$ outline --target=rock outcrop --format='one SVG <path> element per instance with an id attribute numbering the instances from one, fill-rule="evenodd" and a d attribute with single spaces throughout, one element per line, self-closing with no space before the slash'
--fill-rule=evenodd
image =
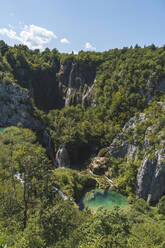
<path id="1" fill-rule="evenodd" d="M 137 176 L 137 193 L 138 197 L 140 197 L 146 200 L 151 204 L 154 204 L 158 202 L 158 201 L 165 192 L 165 147 L 163 144 L 163 148 L 161 150 L 157 150 L 153 159 L 152 160 L 148 154 L 144 157 L 144 158 L 139 169 Z"/>
<path id="2" fill-rule="evenodd" d="M 54 147 L 51 137 L 48 131 L 46 130 L 43 131 L 42 143 L 43 145 L 46 149 L 48 155 L 52 162 L 54 166 L 56 166 L 56 162 L 55 158 Z"/>
<path id="3" fill-rule="evenodd" d="M 58 72 L 59 87 L 63 99 L 65 99 L 65 107 L 67 106 L 81 104 L 85 107 L 89 106 L 93 104 L 93 95 L 94 85 L 96 73 L 96 69 L 92 67 L 91 67 L 84 63 L 76 62 L 69 60 L 68 60 L 63 64 L 61 65 L 59 73 Z"/>
<path id="4" fill-rule="evenodd" d="M 5 83 L 1 81 L 0 82 L 0 111 L 1 115 L 0 122 L 0 126 L 3 127 L 14 125 L 15 126 L 21 123 L 23 127 L 34 129 L 40 128 L 43 126 L 42 125 L 39 120 L 36 119 L 33 115 L 33 106 L 30 101 L 29 95 L 28 94 L 28 90 L 22 88 L 18 85 L 12 82 L 10 83 Z"/>
<path id="5" fill-rule="evenodd" d="M 97 175 L 106 175 L 107 177 L 111 177 L 111 168 L 109 168 L 107 167 L 108 159 L 109 158 L 103 157 L 94 157 L 91 162 L 89 166 L 89 168 L 91 171 L 93 173 Z"/>
<path id="6" fill-rule="evenodd" d="M 20 124 L 21 124 L 22 127 L 42 132 L 42 137 L 40 141 L 42 144 L 46 149 L 48 155 L 54 165 L 55 165 L 54 150 L 53 143 L 49 134 L 45 129 L 45 127 L 43 123 L 36 118 L 35 118 L 33 113 L 34 111 L 34 106 L 32 102 L 31 101 L 28 90 L 21 87 L 13 82 L 3 83 L 5 82 L 0 81 L 0 112 L 1 116 L 0 121 L 0 127 L 16 126 Z"/>
<path id="7" fill-rule="evenodd" d="M 59 88 L 59 84 L 56 75 L 58 73 L 60 65 L 57 62 L 57 67 L 52 70 L 48 69 L 43 70 L 43 68 L 38 67 L 37 70 L 31 70 L 29 67 L 25 69 L 26 68 L 17 68 L 15 72 L 15 78 L 20 86 L 29 90 L 29 93 L 30 97 L 34 99 L 35 104 L 37 108 L 42 110 L 46 112 L 52 109 L 58 108 L 62 108 L 64 105 L 64 101 L 62 98 L 61 91 Z"/>
<path id="8" fill-rule="evenodd" d="M 122 158 L 128 162 L 132 159 L 135 163 L 137 160 L 141 163 L 137 173 L 136 189 L 136 193 L 138 198 L 143 198 L 151 204 L 156 204 L 164 193 L 165 195 L 165 143 L 163 138 L 164 136 L 162 129 L 157 119 L 152 119 L 152 115 L 141 113 L 134 117 L 129 120 L 124 127 L 121 133 L 115 138 L 110 146 L 109 152 L 112 157 L 117 158 Z M 138 133 L 137 129 L 138 125 L 141 128 L 138 130 L 143 130 L 143 133 Z M 161 103 L 162 109 L 164 108 L 164 104 Z"/>
<path id="9" fill-rule="evenodd" d="M 115 138 L 110 146 L 109 152 L 112 157 L 119 158 L 117 157 L 124 158 L 126 155 L 128 160 L 132 158 L 135 158 L 137 150 L 137 143 L 136 139 L 131 139 L 131 143 L 129 140 L 128 142 L 128 137 L 129 136 L 133 135 L 134 130 L 137 124 L 147 119 L 147 115 L 143 113 L 141 113 L 133 117 L 127 122 L 123 128 L 121 133 Z M 128 133 L 128 136 L 127 137 L 126 133 Z"/>
<path id="10" fill-rule="evenodd" d="M 81 104 L 85 107 L 90 106 L 93 102 L 93 97 L 94 83 L 96 75 L 96 67 L 88 64 L 84 62 L 75 61 L 72 59 L 66 59 L 66 61 L 61 64 L 58 60 L 57 64 L 53 70 L 43 70 L 40 68 L 37 70 L 32 71 L 26 68 L 18 68 L 15 74 L 17 82 L 20 86 L 29 90 L 30 95 L 34 100 L 36 106 L 40 109 L 46 112 L 52 109 L 59 109 L 67 106 Z"/>

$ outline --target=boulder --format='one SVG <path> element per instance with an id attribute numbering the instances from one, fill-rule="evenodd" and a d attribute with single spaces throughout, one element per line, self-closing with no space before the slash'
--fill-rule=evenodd
<path id="1" fill-rule="evenodd" d="M 108 159 L 105 157 L 94 157 L 92 160 L 92 161 L 89 166 L 89 168 L 94 174 L 101 175 L 105 175 L 109 177 L 111 176 L 110 173 L 111 175 L 111 171 L 107 164 L 108 163 Z"/>

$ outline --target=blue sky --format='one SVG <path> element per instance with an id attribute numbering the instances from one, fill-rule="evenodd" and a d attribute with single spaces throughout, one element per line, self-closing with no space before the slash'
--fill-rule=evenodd
<path id="1" fill-rule="evenodd" d="M 22 43 L 27 45 L 33 49 L 37 48 L 42 49 L 48 47 L 51 49 L 56 48 L 61 52 L 69 52 L 83 50 L 90 50 L 101 51 L 128 46 L 138 44 L 142 47 L 153 43 L 158 46 L 165 45 L 165 0 L 27 0 L 6 0 L 1 3 L 0 24 L 0 39 L 2 39 L 10 45 L 18 44 Z"/>

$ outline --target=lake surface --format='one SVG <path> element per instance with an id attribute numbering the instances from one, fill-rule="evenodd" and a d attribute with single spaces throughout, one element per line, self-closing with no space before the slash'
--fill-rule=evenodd
<path id="1" fill-rule="evenodd" d="M 8 128 L 0 128 L 0 133 L 2 133 Z"/>
<path id="2" fill-rule="evenodd" d="M 105 208 L 110 210 L 114 208 L 114 206 L 119 206 L 117 207 L 123 208 L 127 207 L 129 205 L 126 197 L 125 197 L 119 193 L 109 190 L 105 190 L 97 189 L 86 193 L 82 201 L 82 206 L 90 208 L 91 210 L 95 210 L 100 207 L 105 207 Z"/>

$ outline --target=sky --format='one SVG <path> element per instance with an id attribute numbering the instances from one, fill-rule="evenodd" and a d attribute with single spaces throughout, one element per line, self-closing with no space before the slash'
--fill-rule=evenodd
<path id="1" fill-rule="evenodd" d="M 8 45 L 21 44 L 27 45 L 30 49 L 38 49 L 43 50 L 47 47 L 51 49 L 56 48 L 61 52 L 72 52 L 76 53 L 81 50 L 103 51 L 115 48 L 129 47 L 137 44 L 143 47 L 152 44 L 159 46 L 163 46 L 165 42 L 165 0 L 6 0 L 1 2 L 0 25 L 0 40 L 4 40 Z"/>

